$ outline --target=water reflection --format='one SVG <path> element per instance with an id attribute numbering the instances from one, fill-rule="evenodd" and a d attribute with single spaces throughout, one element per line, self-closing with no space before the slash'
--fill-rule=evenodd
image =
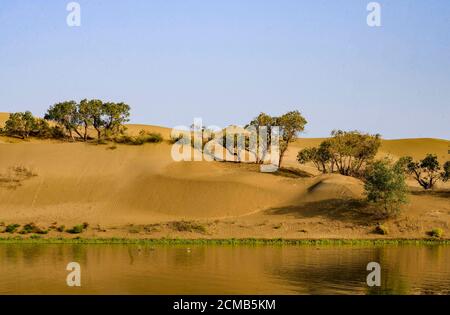
<path id="1" fill-rule="evenodd" d="M 0 294 L 81 294 L 297 294 L 449 294 L 450 282 L 450 246 L 394 246 L 372 247 L 332 246 L 256 246 L 153 246 L 131 245 L 71 245 L 1 244 L 0 249 Z M 68 288 L 64 282 L 67 275 L 66 266 L 71 261 L 79 262 L 82 267 L 82 288 Z M 366 285 L 367 263 L 372 261 L 379 262 L 382 268 L 381 277 L 382 287 L 370 288 Z"/>

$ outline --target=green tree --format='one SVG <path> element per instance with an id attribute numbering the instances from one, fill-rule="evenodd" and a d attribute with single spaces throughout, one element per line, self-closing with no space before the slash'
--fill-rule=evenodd
<path id="1" fill-rule="evenodd" d="M 78 107 L 78 111 L 79 117 L 83 126 L 83 134 L 82 136 L 84 141 L 87 141 L 88 137 L 88 129 L 92 124 L 93 126 L 93 121 L 90 107 L 89 103 L 87 99 L 84 99 L 80 101 L 81 102 L 77 105 Z"/>
<path id="2" fill-rule="evenodd" d="M 373 160 L 381 144 L 380 134 L 375 135 L 365 134 L 358 131 L 350 131 L 348 132 L 340 130 L 332 131 L 332 137 L 325 141 L 329 142 L 328 147 L 332 157 L 331 159 L 340 174 L 348 176 L 360 176 L 361 170 Z"/>
<path id="3" fill-rule="evenodd" d="M 35 137 L 42 138 L 51 138 L 55 136 L 54 130 L 53 128 L 49 126 L 48 122 L 44 119 L 40 118 L 35 118 L 34 121 L 33 128 L 30 134 L 31 135 Z"/>
<path id="4" fill-rule="evenodd" d="M 71 139 L 74 139 L 72 132 L 75 132 L 80 138 L 84 138 L 83 137 L 78 130 L 80 123 L 80 117 L 77 108 L 77 103 L 74 101 L 65 101 L 54 105 L 49 108 L 44 118 L 55 122 L 61 126 L 68 132 Z"/>
<path id="5" fill-rule="evenodd" d="M 103 104 L 102 114 L 104 118 L 103 124 L 105 129 L 105 134 L 110 135 L 115 135 L 119 133 L 124 123 L 129 121 L 130 111 L 130 106 L 122 102 L 118 103 L 109 102 Z"/>
<path id="6" fill-rule="evenodd" d="M 294 141 L 297 137 L 298 133 L 304 131 L 304 128 L 307 123 L 306 119 L 302 116 L 300 112 L 296 110 L 297 111 L 291 111 L 281 116 L 274 119 L 276 124 L 280 129 L 280 152 L 279 165 L 281 168 L 282 161 L 290 143 Z"/>
<path id="7" fill-rule="evenodd" d="M 104 106 L 102 101 L 97 99 L 92 100 L 83 100 L 80 104 L 80 110 L 81 116 L 83 120 L 85 128 L 85 139 L 87 136 L 87 127 L 91 124 L 97 132 L 97 136 L 100 141 L 102 129 L 105 123 L 103 119 Z"/>
<path id="8" fill-rule="evenodd" d="M 365 134 L 358 131 L 344 131 L 338 130 L 332 132 L 332 137 L 324 141 L 316 148 L 307 148 L 300 151 L 297 156 L 297 160 L 301 165 L 311 161 L 318 169 L 324 173 L 333 172 L 337 170 L 341 175 L 360 177 L 364 168 L 373 160 L 381 144 L 380 135 L 375 135 Z"/>
<path id="9" fill-rule="evenodd" d="M 270 142 L 271 144 L 271 136 L 272 128 L 276 123 L 276 118 L 272 117 L 265 113 L 261 112 L 258 116 L 253 119 L 246 127 L 252 126 L 256 128 L 257 137 L 253 147 L 251 147 L 247 138 L 246 141 L 246 146 L 249 152 L 253 153 L 256 158 L 256 163 L 260 164 L 263 163 L 268 153 Z M 267 129 L 265 133 L 261 132 L 263 128 Z"/>
<path id="10" fill-rule="evenodd" d="M 445 182 L 449 180 L 450 176 L 450 161 L 446 161 L 443 166 L 443 171 L 441 175 L 442 175 L 442 180 Z"/>
<path id="11" fill-rule="evenodd" d="M 436 182 L 440 179 L 445 180 L 445 171 L 441 174 L 441 168 L 437 156 L 432 154 L 427 154 L 425 158 L 419 161 L 414 161 L 412 157 L 408 156 L 400 158 L 398 162 L 408 174 L 412 175 L 419 184 L 422 187 L 426 190 L 433 188 Z"/>
<path id="12" fill-rule="evenodd" d="M 334 162 L 332 159 L 332 155 L 330 149 L 330 141 L 324 141 L 316 148 L 314 147 L 306 148 L 298 152 L 297 161 L 301 164 L 305 164 L 309 162 L 312 162 L 318 170 L 323 173 L 330 173 L 334 172 Z"/>
<path id="13" fill-rule="evenodd" d="M 398 163 L 393 165 L 388 159 L 376 161 L 369 165 L 365 171 L 364 177 L 365 181 L 364 187 L 367 200 L 377 205 L 383 215 L 388 217 L 393 215 L 397 215 L 400 211 L 401 205 L 407 202 L 407 187 L 405 181 L 405 177 L 402 168 Z"/>
<path id="14" fill-rule="evenodd" d="M 9 118 L 5 123 L 4 131 L 7 135 L 20 137 L 20 138 L 24 139 L 28 138 L 35 127 L 35 119 L 30 111 L 24 112 L 10 113 Z"/>

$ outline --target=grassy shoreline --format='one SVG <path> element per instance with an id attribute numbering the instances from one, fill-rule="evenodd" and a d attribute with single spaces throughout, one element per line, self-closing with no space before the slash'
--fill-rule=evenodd
<path id="1" fill-rule="evenodd" d="M 36 238 L 9 237 L 7 238 L 0 238 L 0 245 L 3 244 L 125 244 L 148 245 L 242 245 L 285 245 L 289 246 L 310 245 L 332 245 L 336 246 L 343 245 L 350 245 L 359 246 L 364 245 L 368 246 L 391 245 L 450 245 L 450 239 L 279 239 L 281 238 L 273 239 L 241 238 L 219 239 L 179 239 L 175 238 L 171 239 L 164 238 L 158 239 L 146 239 L 112 238 Z"/>

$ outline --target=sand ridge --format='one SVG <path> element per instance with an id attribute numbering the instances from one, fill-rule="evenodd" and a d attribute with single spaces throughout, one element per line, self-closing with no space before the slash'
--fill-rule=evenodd
<path id="1" fill-rule="evenodd" d="M 363 185 L 360 180 L 336 174 L 321 175 L 311 166 L 300 166 L 295 159 L 298 149 L 319 144 L 322 139 L 300 138 L 290 147 L 285 160 L 285 166 L 299 168 L 316 176 L 293 178 L 259 172 L 257 165 L 222 162 L 174 162 L 170 156 L 171 144 L 167 142 L 138 146 L 84 143 L 80 142 L 73 143 L 50 140 L 23 140 L 0 137 L 0 174 L 5 174 L 9 167 L 23 166 L 32 170 L 36 175 L 22 181 L 15 188 L 0 186 L 0 222 L 41 222 L 47 224 L 57 221 L 67 225 L 88 222 L 93 225 L 116 226 L 185 220 L 240 220 L 242 227 L 238 228 L 224 224 L 215 228 L 216 235 L 229 236 L 276 236 L 282 232 L 281 236 L 299 237 L 298 230 L 305 230 L 320 232 L 320 236 L 344 235 L 337 230 L 349 228 L 347 223 L 328 215 L 321 210 L 329 208 L 329 202 L 335 200 L 357 199 L 363 197 Z M 441 160 L 445 158 L 450 141 L 435 139 L 408 139 L 404 140 L 384 140 L 379 155 L 397 157 L 405 154 L 420 157 L 429 152 L 437 153 Z M 412 219 L 431 213 L 429 225 L 434 224 L 448 229 L 450 209 L 441 197 L 414 195 L 408 209 Z M 138 132 L 142 129 L 162 133 L 166 141 L 170 134 L 170 128 L 139 125 L 127 125 L 129 132 Z M 273 224 L 292 224 L 295 228 L 284 229 L 260 228 L 256 226 L 269 226 L 274 222 Z M 322 231 L 311 222 L 325 222 L 334 228 Z M 360 233 L 367 233 L 366 227 L 361 227 Z M 341 215 L 333 207 L 335 217 Z M 7 115 L 3 114 L 0 119 L 6 120 Z M 308 228 L 296 228 L 303 225 Z M 447 185 L 440 188 L 448 189 Z"/>

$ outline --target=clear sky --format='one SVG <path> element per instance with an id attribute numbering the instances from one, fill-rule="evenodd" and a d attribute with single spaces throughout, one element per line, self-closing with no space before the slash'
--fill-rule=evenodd
<path id="1" fill-rule="evenodd" d="M 359 130 L 382 134 L 384 138 L 429 137 L 450 139 L 450 0 L 409 0 L 381 1 L 381 27 L 369 27 L 366 22 L 368 1 L 354 0 L 319 1 L 283 0 L 134 0 L 122 1 L 78 0 L 81 7 L 81 27 L 68 27 L 66 23 L 68 1 L 0 0 L 0 111 L 29 111 L 42 116 L 48 106 L 62 100 L 93 98 L 126 102 L 132 106 L 131 122 L 169 126 L 190 125 L 195 117 L 202 117 L 206 125 L 244 124 L 262 111 L 275 115 L 294 109 L 300 110 L 309 121 L 304 136 L 311 137 L 327 136 L 332 129 Z"/>

